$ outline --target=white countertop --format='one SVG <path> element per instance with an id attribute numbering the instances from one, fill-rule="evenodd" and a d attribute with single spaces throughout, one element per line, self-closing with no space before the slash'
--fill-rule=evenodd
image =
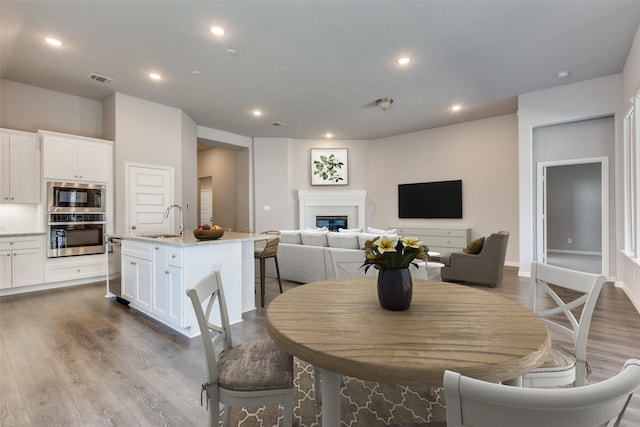
<path id="1" fill-rule="evenodd" d="M 225 232 L 222 238 L 210 240 L 200 240 L 195 238 L 192 230 L 187 230 L 183 238 L 177 237 L 164 237 L 154 238 L 143 235 L 121 234 L 111 234 L 111 236 L 127 240 L 138 241 L 148 243 L 160 244 L 172 246 L 186 246 L 207 245 L 226 244 L 231 242 L 244 241 L 251 241 L 267 239 L 274 237 L 268 235 L 251 233 L 229 232 Z"/>
<path id="2" fill-rule="evenodd" d="M 39 235 L 43 235 L 46 233 L 43 231 L 0 231 L 0 237 L 15 237 L 26 236 Z"/>

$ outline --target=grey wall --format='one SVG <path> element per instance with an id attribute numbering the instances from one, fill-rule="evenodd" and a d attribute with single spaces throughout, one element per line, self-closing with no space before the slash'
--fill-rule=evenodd
<path id="1" fill-rule="evenodd" d="M 213 204 L 213 223 L 220 226 L 230 228 L 234 230 L 238 228 L 236 216 L 237 204 L 236 196 L 237 180 L 237 170 L 236 151 L 229 150 L 222 148 L 213 148 L 198 152 L 198 165 L 197 170 L 198 178 L 212 176 Z"/>
<path id="2" fill-rule="evenodd" d="M 535 128 L 533 132 L 533 165 L 532 170 L 537 174 L 535 165 L 539 162 L 556 161 L 602 157 L 608 158 L 609 165 L 615 164 L 615 122 L 613 116 L 585 120 Z M 594 218 L 584 211 L 582 204 L 588 202 L 583 197 L 582 201 L 574 200 L 570 207 L 571 218 L 564 218 L 566 222 L 577 228 L 573 232 L 576 236 L 581 235 L 580 250 L 577 246 L 573 250 L 593 251 L 593 245 L 597 243 L 597 230 L 594 234 L 593 224 Z M 609 167 L 609 213 L 610 222 L 609 229 L 610 241 L 609 254 L 615 254 L 615 209 L 615 171 L 613 167 Z M 549 229 L 548 235 L 563 236 L 567 230 L 560 231 L 561 227 L 569 224 L 559 224 L 557 228 Z M 552 246 L 549 239 L 547 248 L 558 248 L 557 243 Z M 536 202 L 534 196 L 533 205 L 536 210 Z"/>
<path id="3" fill-rule="evenodd" d="M 82 136 L 109 139 L 103 132 L 102 102 L 62 93 L 3 79 L 0 82 L 0 127 L 31 132 L 46 130 Z"/>

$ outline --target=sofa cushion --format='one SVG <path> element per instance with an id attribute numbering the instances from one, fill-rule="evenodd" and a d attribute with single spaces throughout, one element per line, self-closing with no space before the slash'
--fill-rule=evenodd
<path id="1" fill-rule="evenodd" d="M 319 232 L 324 231 L 328 231 L 328 227 L 324 226 L 325 227 L 311 227 L 305 228 L 304 232 L 305 231 L 317 231 Z"/>
<path id="2" fill-rule="evenodd" d="M 328 245 L 327 237 L 328 231 L 301 231 L 301 235 L 302 245 L 314 246 L 327 247 Z"/>
<path id="3" fill-rule="evenodd" d="M 371 227 L 367 227 L 367 233 L 377 234 L 380 235 L 384 234 L 386 235 L 393 234 L 397 234 L 397 229 L 387 229 L 389 230 L 378 229 Z"/>
<path id="4" fill-rule="evenodd" d="M 481 252 L 485 238 L 486 237 L 481 237 L 470 242 L 467 246 L 463 251 L 464 253 L 471 254 L 478 254 Z"/>
<path id="5" fill-rule="evenodd" d="M 301 235 L 300 230 L 280 230 L 280 243 L 294 244 L 298 244 L 298 245 L 302 244 Z"/>
<path id="6" fill-rule="evenodd" d="M 335 248 L 352 249 L 360 249 L 359 244 L 358 237 L 358 233 L 336 232 L 330 232 L 327 234 L 328 246 Z"/>

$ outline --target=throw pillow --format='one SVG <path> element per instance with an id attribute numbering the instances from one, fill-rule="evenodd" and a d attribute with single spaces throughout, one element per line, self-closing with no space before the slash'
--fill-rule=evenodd
<path id="1" fill-rule="evenodd" d="M 348 249 L 360 249 L 358 241 L 358 233 L 334 232 L 328 232 L 327 237 L 329 247 Z"/>
<path id="2" fill-rule="evenodd" d="M 481 237 L 470 242 L 467 246 L 463 251 L 464 253 L 471 254 L 479 254 L 481 251 L 484 243 L 485 237 Z"/>

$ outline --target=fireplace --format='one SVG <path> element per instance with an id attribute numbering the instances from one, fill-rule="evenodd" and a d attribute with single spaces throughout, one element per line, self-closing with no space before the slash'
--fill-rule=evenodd
<path id="1" fill-rule="evenodd" d="M 331 231 L 338 231 L 339 227 L 344 229 L 348 228 L 348 216 L 344 215 L 324 215 L 322 216 L 316 216 L 316 227 L 320 228 L 327 227 Z"/>
<path id="2" fill-rule="evenodd" d="M 365 213 L 366 190 L 298 190 L 299 206 L 299 229 L 317 227 L 317 217 L 334 217 L 341 218 L 346 217 L 346 225 L 336 224 L 336 228 L 347 228 L 347 226 L 353 228 L 364 228 L 366 217 Z"/>

